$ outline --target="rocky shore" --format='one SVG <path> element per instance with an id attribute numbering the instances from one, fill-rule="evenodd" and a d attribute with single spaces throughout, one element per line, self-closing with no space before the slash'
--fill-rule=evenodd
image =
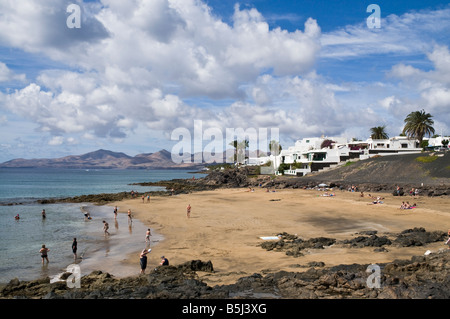
<path id="1" fill-rule="evenodd" d="M 124 278 L 116 278 L 108 273 L 97 271 L 82 277 L 80 288 L 69 288 L 65 279 L 71 274 L 62 275 L 61 281 L 51 283 L 49 278 L 23 282 L 13 278 L 7 285 L 0 289 L 0 298 L 7 299 L 243 299 L 265 299 L 400 299 L 450 299 L 450 277 L 449 254 L 447 248 L 425 256 L 419 256 L 406 260 L 397 260 L 384 264 L 380 264 L 379 285 L 375 287 L 372 281 L 372 274 L 367 265 L 352 264 L 329 267 L 320 262 L 310 263 L 302 272 L 288 272 L 282 271 L 263 275 L 258 273 L 238 279 L 234 284 L 210 286 L 200 280 L 197 272 L 215 272 L 212 263 L 197 260 L 174 266 L 160 266 L 152 270 L 150 274 Z"/>
<path id="2" fill-rule="evenodd" d="M 336 266 L 328 266 L 320 260 L 302 265 L 296 265 L 300 271 L 292 272 L 283 271 L 267 273 L 256 273 L 249 276 L 242 277 L 232 284 L 211 286 L 201 280 L 199 274 L 216 273 L 211 261 L 193 260 L 184 264 L 158 267 L 146 275 L 123 278 L 117 278 L 110 274 L 100 271 L 95 271 L 81 278 L 81 288 L 69 288 L 66 281 L 70 273 L 63 274 L 60 281 L 50 283 L 50 277 L 31 281 L 21 281 L 14 279 L 0 289 L 0 298 L 5 299 L 204 299 L 259 299 L 264 298 L 279 299 L 450 299 L 450 269 L 449 262 L 450 250 L 445 246 L 436 251 L 427 251 L 427 245 L 431 243 L 444 242 L 448 235 L 444 232 L 429 232 L 419 227 L 392 234 L 386 233 L 380 234 L 375 231 L 367 231 L 356 234 L 350 239 L 340 240 L 327 237 L 303 238 L 284 232 L 278 234 L 280 240 L 263 242 L 260 248 L 267 250 L 274 254 L 283 253 L 292 258 L 294 264 L 297 257 L 302 256 L 305 249 L 323 249 L 332 245 L 339 245 L 356 249 L 372 247 L 374 253 L 384 253 L 394 246 L 401 247 L 422 246 L 425 254 L 406 260 L 396 260 L 378 265 L 380 268 L 379 287 L 370 286 L 369 278 L 372 274 L 368 268 L 370 264 L 344 264 Z M 260 187 L 269 189 L 314 188 L 323 183 L 332 188 L 346 190 L 355 185 L 359 191 L 393 193 L 396 186 L 403 187 L 405 196 L 411 187 L 420 187 L 420 195 L 431 196 L 450 196 L 450 184 L 434 184 L 418 185 L 414 183 L 369 182 L 363 181 L 357 184 L 330 178 L 325 179 L 318 174 L 310 177 L 261 176 L 252 174 L 250 168 L 238 168 L 219 171 L 213 171 L 202 178 L 183 180 L 176 180 L 139 184 L 145 186 L 164 186 L 167 191 L 151 192 L 155 195 L 166 196 L 222 188 Z M 115 194 L 106 194 L 83 196 L 58 200 L 53 202 L 93 202 L 101 204 L 134 197 L 129 192 Z"/>
<path id="3" fill-rule="evenodd" d="M 200 191 L 211 190 L 221 188 L 258 187 L 274 189 L 305 189 L 316 188 L 320 184 L 325 183 L 329 188 L 333 188 L 339 190 L 347 190 L 356 185 L 358 191 L 392 193 L 396 192 L 397 185 L 401 188 L 402 194 L 407 195 L 412 188 L 419 188 L 421 196 L 446 196 L 450 195 L 450 184 L 428 184 L 399 182 L 398 183 L 369 182 L 362 179 L 358 183 L 335 179 L 331 176 L 323 177 L 319 174 L 315 174 L 311 176 L 299 177 L 257 175 L 253 175 L 250 167 L 243 167 L 218 171 L 212 171 L 203 178 L 182 180 L 181 179 L 151 183 L 138 183 L 142 186 L 159 186 L 164 187 L 168 190 L 173 189 L 175 193 L 187 193 L 195 191 Z"/>
<path id="4" fill-rule="evenodd" d="M 397 185 L 401 190 L 401 195 L 407 195 L 412 188 L 418 188 L 421 196 L 450 196 L 450 179 L 446 178 L 436 181 L 435 177 L 418 179 L 414 175 L 414 170 L 411 171 L 409 181 L 404 177 L 397 182 L 391 178 L 384 178 L 382 173 L 378 173 L 382 177 L 375 178 L 369 177 L 363 178 L 364 174 L 360 172 L 358 168 L 353 167 L 358 173 L 358 177 L 343 179 L 342 170 L 348 168 L 344 167 L 332 172 L 315 173 L 304 177 L 256 175 L 253 167 L 241 167 L 229 169 L 211 171 L 203 177 L 194 179 L 176 179 L 165 181 L 137 183 L 129 185 L 152 186 L 162 187 L 166 190 L 145 192 L 153 196 L 168 196 L 193 192 L 212 190 L 222 188 L 228 188 L 257 187 L 273 189 L 312 189 L 324 183 L 330 188 L 338 190 L 347 190 L 354 186 L 359 192 L 377 192 L 397 194 Z M 74 203 L 89 202 L 101 205 L 125 199 L 131 199 L 141 195 L 128 192 L 84 195 L 75 197 L 61 198 L 39 199 L 38 203 L 44 204 L 69 202 Z M 18 205 L 22 203 L 8 203 L 8 205 Z M 425 184 L 418 180 L 426 180 Z M 374 165 L 369 165 L 375 171 Z M 366 162 L 358 165 L 366 165 Z"/>

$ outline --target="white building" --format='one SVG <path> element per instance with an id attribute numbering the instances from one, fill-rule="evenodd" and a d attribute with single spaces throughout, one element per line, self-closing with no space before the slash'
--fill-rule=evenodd
<path id="1" fill-rule="evenodd" d="M 365 141 L 356 141 L 348 142 L 345 138 L 337 137 L 304 138 L 295 142 L 295 145 L 282 150 L 279 155 L 273 155 L 257 158 L 249 158 L 248 163 L 252 165 L 264 165 L 270 161 L 272 169 L 264 171 L 271 171 L 278 170 L 280 164 L 290 164 L 289 169 L 285 170 L 283 174 L 301 176 L 352 159 L 366 159 L 375 155 L 390 155 L 412 153 L 418 153 L 422 151 L 417 140 L 409 138 L 405 136 L 398 136 L 388 139 L 374 139 L 370 138 Z M 326 140 L 333 141 L 327 145 L 322 145 Z"/>
<path id="2" fill-rule="evenodd" d="M 429 138 L 424 138 L 424 140 L 428 140 L 428 147 L 431 148 L 435 149 L 444 148 L 444 146 L 442 142 L 443 141 L 445 140 L 450 141 L 450 137 L 446 136 L 439 136 L 435 137 Z M 447 143 L 447 148 L 449 148 L 449 146 Z"/>
<path id="3" fill-rule="evenodd" d="M 284 174 L 302 176 L 312 172 L 338 163 L 349 158 L 350 154 L 346 139 L 341 137 L 322 137 L 318 138 L 306 138 L 296 141 L 295 145 L 285 150 L 282 150 L 275 160 L 273 160 L 275 167 L 279 167 L 280 164 L 290 164 L 290 169 L 284 170 Z M 328 142 L 327 146 L 322 144 L 327 141 Z"/>

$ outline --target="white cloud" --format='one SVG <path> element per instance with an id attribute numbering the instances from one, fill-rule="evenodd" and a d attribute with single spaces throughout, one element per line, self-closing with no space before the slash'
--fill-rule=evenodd
<path id="1" fill-rule="evenodd" d="M 245 99 L 245 95 L 242 86 L 257 80 L 261 73 L 271 72 L 275 75 L 292 76 L 309 72 L 320 48 L 319 42 L 320 30 L 315 20 L 307 19 L 304 31 L 289 32 L 279 29 L 270 30 L 263 16 L 256 9 L 242 10 L 236 5 L 231 27 L 212 15 L 206 4 L 192 0 L 164 0 L 150 1 L 134 0 L 125 7 L 121 1 L 105 0 L 102 7 L 83 4 L 84 13 L 89 14 L 89 20 L 80 27 L 87 32 L 93 28 L 100 31 L 92 36 L 78 37 L 71 43 L 71 31 L 65 26 L 65 2 L 53 0 L 46 2 L 27 0 L 14 7 L 11 3 L 3 3 L 2 8 L 11 17 L 0 22 L 0 41 L 11 46 L 48 55 L 49 57 L 80 68 L 79 72 L 60 70 L 44 70 L 35 82 L 6 96 L 5 106 L 9 111 L 30 119 L 39 124 L 42 130 L 53 134 L 76 133 L 90 133 L 100 137 L 124 138 L 136 122 L 145 123 L 149 128 L 166 130 L 189 125 L 193 118 L 217 120 L 217 116 L 212 113 L 184 103 L 183 98 L 197 97 Z M 53 34 L 58 38 L 66 37 L 67 48 L 48 38 Z M 259 103 L 270 102 L 269 97 L 255 91 Z M 19 30 L 20 36 L 12 37 L 12 29 Z M 56 23 L 64 22 L 61 28 L 56 28 Z M 32 28 L 32 32 L 25 32 L 25 28 Z"/>
<path id="2" fill-rule="evenodd" d="M 443 34 L 447 34 L 450 27 L 450 8 L 439 10 L 425 10 L 417 12 L 410 12 L 400 15 L 400 16 L 393 14 L 381 19 L 381 27 L 378 29 L 372 29 L 368 28 L 365 21 L 355 25 L 349 25 L 339 29 L 322 35 L 321 40 L 322 47 L 321 56 L 328 58 L 350 58 L 378 54 L 402 55 L 421 54 L 430 49 L 435 44 L 429 39 L 440 38 Z"/>
<path id="3" fill-rule="evenodd" d="M 7 65 L 1 62 L 0 63 L 0 82 L 4 82 L 17 81 L 23 82 L 27 79 L 26 78 L 25 74 L 16 74 L 12 71 L 9 69 Z"/>
<path id="4" fill-rule="evenodd" d="M 64 141 L 64 137 L 60 136 L 55 136 L 47 143 L 52 146 L 57 146 L 62 145 Z"/>
<path id="5" fill-rule="evenodd" d="M 193 128 L 193 120 L 202 120 L 205 127 L 217 127 L 223 130 L 227 127 L 280 127 L 280 133 L 294 139 L 304 136 L 351 134 L 362 138 L 368 134 L 368 128 L 386 122 L 397 130 L 407 112 L 424 105 L 437 114 L 448 113 L 450 74 L 448 47 L 432 43 L 450 28 L 450 9 L 409 13 L 400 16 L 392 15 L 383 19 L 380 30 L 371 30 L 363 23 L 323 34 L 315 19 L 308 18 L 303 29 L 290 32 L 278 28 L 270 29 L 268 23 L 273 17 L 265 17 L 255 9 L 242 9 L 236 4 L 231 26 L 214 16 L 206 4 L 197 0 L 129 0 L 104 0 L 100 3 L 81 3 L 83 20 L 80 30 L 68 29 L 65 24 L 67 1 L 51 0 L 47 1 L 23 0 L 17 4 L 9 1 L 0 3 L 0 12 L 7 12 L 8 19 L 0 20 L 0 45 L 46 56 L 68 66 L 70 70 L 45 70 L 23 87 L 12 92 L 0 93 L 0 109 L 37 124 L 40 131 L 52 136 L 49 143 L 77 144 L 84 140 L 126 141 L 127 136 L 146 129 L 151 132 L 162 131 L 161 136 L 178 127 Z M 322 76 L 314 69 L 321 61 L 338 61 L 370 56 L 377 53 L 383 58 L 402 55 L 426 55 L 434 70 L 424 71 L 406 61 L 392 67 L 386 82 L 344 83 Z M 0 82 L 27 78 L 25 75 L 16 75 L 0 62 Z"/>

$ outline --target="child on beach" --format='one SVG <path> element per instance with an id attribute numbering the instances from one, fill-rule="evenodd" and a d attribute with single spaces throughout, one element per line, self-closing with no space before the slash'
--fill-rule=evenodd
<path id="1" fill-rule="evenodd" d="M 188 204 L 187 209 L 187 218 L 190 218 L 191 208 L 190 204 Z"/>
<path id="2" fill-rule="evenodd" d="M 106 235 L 110 235 L 109 231 L 108 233 L 109 225 L 106 221 L 103 221 L 104 226 L 103 228 L 105 235 L 106 237 Z"/>
<path id="3" fill-rule="evenodd" d="M 41 252 L 42 264 L 44 264 L 44 259 L 49 263 L 48 257 L 48 253 L 49 249 L 45 247 L 45 245 L 43 244 L 41 249 L 39 250 L 40 254 Z"/>

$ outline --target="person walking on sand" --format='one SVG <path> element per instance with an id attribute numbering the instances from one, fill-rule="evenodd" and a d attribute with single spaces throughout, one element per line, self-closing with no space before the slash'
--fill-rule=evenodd
<path id="1" fill-rule="evenodd" d="M 131 223 L 132 223 L 132 217 L 131 210 L 129 209 L 127 214 L 128 216 L 128 222 Z"/>
<path id="2" fill-rule="evenodd" d="M 149 227 L 148 230 L 147 229 L 145 240 L 148 245 L 150 245 L 150 241 L 151 231 Z"/>
<path id="3" fill-rule="evenodd" d="M 72 247 L 72 251 L 74 256 L 74 260 L 78 259 L 77 258 L 77 241 L 75 237 L 73 240 Z"/>
<path id="4" fill-rule="evenodd" d="M 42 247 L 39 252 L 40 252 L 42 260 L 42 266 L 44 263 L 44 259 L 49 263 L 48 257 L 48 253 L 49 249 L 45 247 L 44 243 L 42 246 Z"/>
<path id="5" fill-rule="evenodd" d="M 191 208 L 190 204 L 188 204 L 186 214 L 187 212 L 187 218 L 190 218 Z"/>
<path id="6" fill-rule="evenodd" d="M 103 228 L 105 236 L 108 235 L 110 235 L 109 231 L 108 233 L 109 225 L 106 221 L 103 221 L 104 226 Z"/>
<path id="7" fill-rule="evenodd" d="M 147 265 L 147 256 L 146 256 L 149 252 L 149 250 L 144 249 L 140 254 L 140 265 L 141 269 L 140 274 L 145 274 L 145 272 Z"/>

